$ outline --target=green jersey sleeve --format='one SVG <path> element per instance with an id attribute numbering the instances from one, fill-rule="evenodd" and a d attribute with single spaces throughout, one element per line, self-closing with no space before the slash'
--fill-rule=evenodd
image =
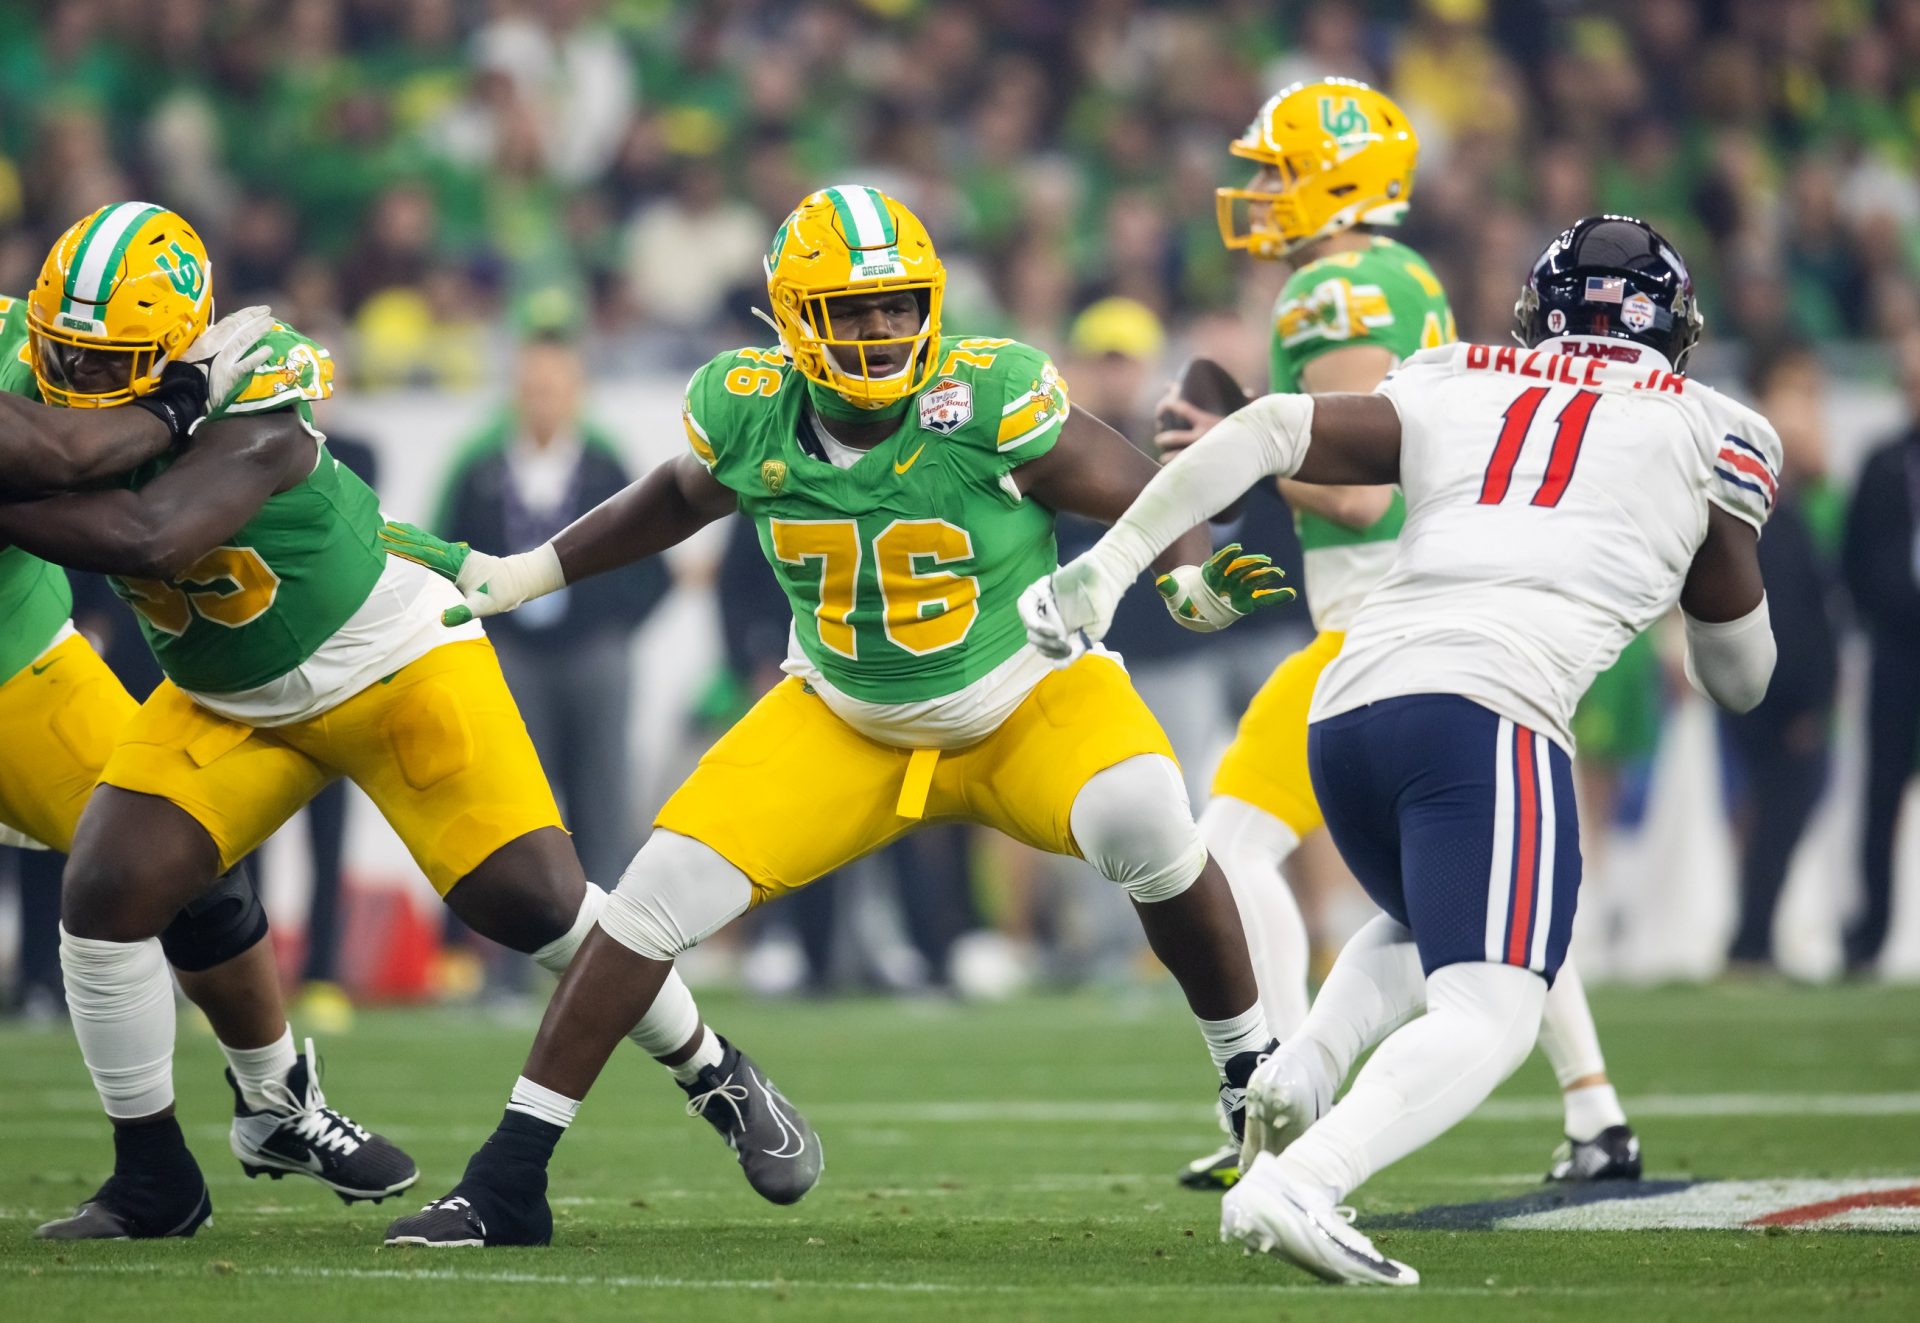
<path id="1" fill-rule="evenodd" d="M 33 372 L 26 317 L 27 304 L 25 299 L 0 296 L 0 391 L 35 399 L 39 399 L 38 384 Z"/>
<path id="2" fill-rule="evenodd" d="M 1355 346 L 1378 345 L 1402 361 L 1420 349 L 1450 343 L 1455 337 L 1453 317 L 1440 284 L 1423 258 L 1405 246 L 1380 237 L 1368 249 L 1336 254 L 1299 268 L 1287 281 L 1276 307 L 1271 362 L 1273 388 L 1277 391 L 1297 391 L 1304 367 L 1324 353 Z"/>
<path id="3" fill-rule="evenodd" d="M 328 350 L 284 323 L 277 322 L 255 347 L 265 345 L 270 351 L 268 358 L 254 369 L 252 376 L 235 387 L 228 397 L 209 409 L 209 419 L 264 413 L 290 407 L 300 407 L 304 417 L 309 417 L 311 403 L 328 398 L 333 392 L 334 365 Z"/>
<path id="4" fill-rule="evenodd" d="M 1005 469 L 1011 469 L 1047 454 L 1056 444 L 1070 409 L 1066 382 L 1045 352 L 1020 342 L 982 339 L 957 341 L 951 348 L 950 357 L 978 354 L 991 357 L 991 379 L 999 388 L 996 397 L 980 402 L 998 411 L 994 447 Z M 938 381 L 927 394 L 940 390 Z"/>

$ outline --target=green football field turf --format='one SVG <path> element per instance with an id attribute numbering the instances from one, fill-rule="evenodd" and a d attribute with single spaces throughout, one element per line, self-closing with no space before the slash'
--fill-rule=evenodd
<path id="1" fill-rule="evenodd" d="M 933 1002 L 707 1002 L 714 1023 L 752 1050 L 822 1130 L 829 1162 L 823 1184 L 798 1207 L 780 1210 L 755 1200 L 714 1134 L 686 1116 L 666 1075 L 625 1048 L 602 1081 L 555 1162 L 556 1245 L 540 1250 L 387 1251 L 378 1245 L 387 1220 L 446 1190 L 496 1118 L 532 1031 L 468 1011 L 366 1012 L 354 1034 L 326 1043 L 329 1100 L 410 1148 L 424 1176 L 400 1201 L 349 1208 L 311 1182 L 246 1181 L 225 1149 L 227 1095 L 213 1041 L 184 1027 L 178 1074 L 183 1122 L 211 1183 L 216 1219 L 192 1241 L 61 1246 L 31 1240 L 32 1226 L 85 1198 L 105 1173 L 111 1146 L 69 1033 L 0 1028 L 0 1323 L 122 1319 L 257 1320 L 728 1319 L 1211 1320 L 1920 1318 L 1920 1237 L 1890 1232 L 1376 1230 L 1380 1245 L 1421 1269 L 1425 1285 L 1395 1294 L 1321 1286 L 1281 1261 L 1248 1257 L 1217 1242 L 1218 1199 L 1177 1188 L 1171 1172 L 1210 1142 L 1210 1070 L 1170 987 L 966 1007 Z M 1920 1177 L 1920 989 L 1748 986 L 1597 993 L 1602 1032 L 1656 1177 Z M 1549 1074 L 1537 1055 L 1480 1116 L 1368 1184 L 1355 1201 L 1365 1219 L 1534 1191 L 1558 1127 Z"/>

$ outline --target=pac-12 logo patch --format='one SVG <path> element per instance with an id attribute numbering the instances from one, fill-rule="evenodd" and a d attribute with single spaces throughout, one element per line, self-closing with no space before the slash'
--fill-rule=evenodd
<path id="1" fill-rule="evenodd" d="M 922 427 L 949 436 L 973 417 L 972 393 L 970 384 L 949 378 L 944 378 L 920 397 L 919 410 Z"/>
<path id="2" fill-rule="evenodd" d="M 1653 325 L 1656 319 L 1656 306 L 1651 298 L 1640 292 L 1636 292 L 1626 298 L 1621 307 L 1621 321 L 1630 329 L 1637 332 L 1645 331 Z"/>
<path id="3" fill-rule="evenodd" d="M 761 465 L 760 476 L 764 487 L 769 495 L 777 496 L 783 491 L 787 483 L 788 470 L 785 462 L 778 460 L 767 460 Z"/>

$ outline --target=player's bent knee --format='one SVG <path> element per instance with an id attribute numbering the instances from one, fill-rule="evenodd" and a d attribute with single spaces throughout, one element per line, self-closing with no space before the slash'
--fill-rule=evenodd
<path id="1" fill-rule="evenodd" d="M 124 864 L 76 854 L 70 858 L 61 881 L 61 922 L 66 931 L 77 937 L 108 942 L 137 942 L 160 935 L 180 909 L 181 901 L 175 888 L 176 879 L 155 876 L 134 862 Z"/>
<path id="2" fill-rule="evenodd" d="M 1511 1074 L 1531 1051 L 1537 1039 L 1547 992 L 1546 981 L 1531 970 L 1502 964 L 1471 962 L 1445 966 L 1434 971 L 1427 979 L 1428 1012 L 1450 1014 L 1463 1034 L 1478 1030 L 1484 1041 L 1478 1046 L 1492 1067 Z"/>
<path id="3" fill-rule="evenodd" d="M 532 952 L 532 959 L 543 968 L 556 975 L 564 972 L 587 935 L 602 914 L 609 895 L 592 882 L 588 882 L 572 924 L 565 933 Z"/>
<path id="4" fill-rule="evenodd" d="M 1075 799 L 1069 819 L 1073 837 L 1082 855 L 1104 876 L 1120 885 L 1139 903 L 1166 901 L 1186 891 L 1206 868 L 1207 852 L 1191 813 L 1183 780 L 1176 765 L 1162 754 L 1142 754 L 1105 769 L 1089 779 Z"/>
<path id="5" fill-rule="evenodd" d="M 748 909 L 752 896 L 752 885 L 744 873 L 702 841 L 656 828 L 625 872 L 600 915 L 599 924 L 610 936 L 643 957 L 670 961 Z"/>
<path id="6" fill-rule="evenodd" d="M 268 920 L 251 877 L 243 866 L 237 866 L 219 879 L 214 888 L 179 911 L 159 936 L 167 961 L 176 968 L 193 973 L 211 969 L 248 951 L 268 932 Z"/>

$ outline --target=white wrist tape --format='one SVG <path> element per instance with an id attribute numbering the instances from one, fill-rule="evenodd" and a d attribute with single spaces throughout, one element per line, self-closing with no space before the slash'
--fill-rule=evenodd
<path id="1" fill-rule="evenodd" d="M 1238 499 L 1250 487 L 1267 475 L 1291 477 L 1303 462 L 1309 443 L 1314 404 L 1311 396 L 1276 394 L 1259 398 L 1223 420 L 1161 470 L 1087 556 L 1097 564 L 1101 579 L 1124 590 L 1168 545 Z"/>
<path id="2" fill-rule="evenodd" d="M 483 593 L 492 614 L 511 610 L 526 602 L 559 590 L 567 581 L 554 545 L 550 541 L 529 551 L 504 557 L 495 557 L 477 552 L 469 553 L 455 584 L 467 597 Z"/>
<path id="3" fill-rule="evenodd" d="M 1752 710 L 1765 696 L 1778 652 L 1771 628 L 1768 604 L 1764 594 L 1759 605 L 1745 616 L 1729 622 L 1703 622 L 1682 611 L 1687 644 L 1686 675 L 1696 689 L 1722 707 L 1740 714 Z"/>

